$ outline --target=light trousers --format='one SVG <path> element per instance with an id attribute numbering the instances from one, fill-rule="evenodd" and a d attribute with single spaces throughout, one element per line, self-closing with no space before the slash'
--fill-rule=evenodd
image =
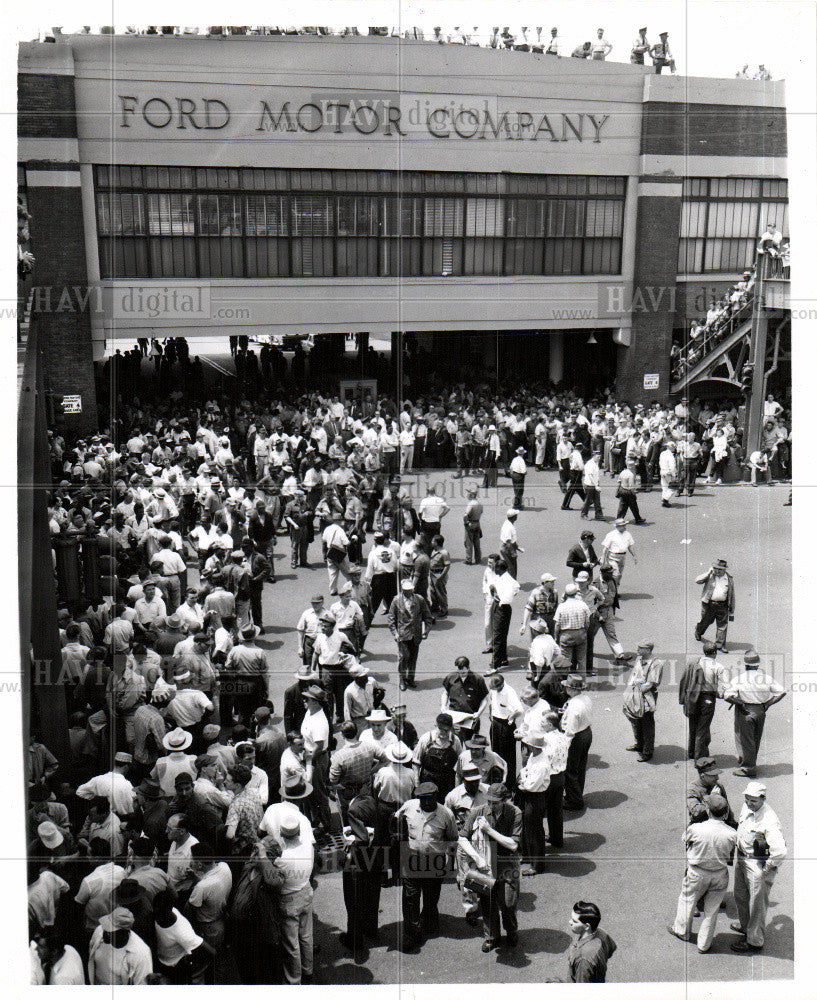
<path id="1" fill-rule="evenodd" d="M 764 874 L 762 869 L 764 864 L 762 860 L 744 857 L 738 854 L 735 861 L 734 897 L 740 924 L 745 933 L 748 944 L 757 947 L 763 946 L 770 887 L 774 882 L 775 873 Z"/>
<path id="2" fill-rule="evenodd" d="M 285 979 L 290 984 L 300 984 L 303 975 L 311 976 L 313 971 L 313 890 L 310 884 L 296 892 L 282 896 L 280 905 L 282 915 L 281 938 Z"/>
<path id="3" fill-rule="evenodd" d="M 679 898 L 673 929 L 676 933 L 685 936 L 689 934 L 696 905 L 703 909 L 703 918 L 697 934 L 697 946 L 699 951 L 706 952 L 711 946 L 714 936 L 721 902 L 728 888 L 728 871 L 724 869 L 713 871 L 690 865 L 685 873 Z"/>

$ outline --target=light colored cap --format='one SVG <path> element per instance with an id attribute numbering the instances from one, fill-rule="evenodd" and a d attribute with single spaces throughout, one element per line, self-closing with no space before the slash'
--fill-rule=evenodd
<path id="1" fill-rule="evenodd" d="M 750 781 L 744 790 L 744 795 L 748 795 L 754 797 L 766 796 L 766 785 L 758 781 Z"/>

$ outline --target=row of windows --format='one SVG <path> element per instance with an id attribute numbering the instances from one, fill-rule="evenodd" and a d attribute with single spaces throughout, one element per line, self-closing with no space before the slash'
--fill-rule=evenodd
<path id="1" fill-rule="evenodd" d="M 753 264 L 758 239 L 769 223 L 774 223 L 788 239 L 787 181 L 738 178 L 697 178 L 684 181 L 678 265 L 678 273 L 695 273 L 744 270 Z"/>
<path id="2" fill-rule="evenodd" d="M 202 168 L 99 165 L 96 169 L 96 182 L 99 189 L 150 189 L 228 191 L 310 191 L 375 193 L 464 194 L 616 195 L 623 197 L 626 190 L 626 177 L 435 172 L 431 171 L 319 170 L 299 170 L 260 168 Z"/>
<path id="3" fill-rule="evenodd" d="M 613 188 L 621 193 L 612 197 L 553 195 L 541 197 L 511 196 L 502 197 L 386 195 L 286 192 L 248 193 L 244 192 L 99 190 L 97 194 L 97 217 L 102 273 L 104 277 L 261 277 L 612 274 L 620 273 L 625 185 L 622 178 L 566 178 L 572 186 Z M 119 168 L 115 179 L 124 180 L 123 172 L 161 168 Z M 108 168 L 98 168 L 105 180 L 111 182 Z"/>

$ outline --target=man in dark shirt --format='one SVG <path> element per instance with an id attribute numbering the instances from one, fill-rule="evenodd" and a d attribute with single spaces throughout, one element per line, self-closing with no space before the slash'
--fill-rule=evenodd
<path id="1" fill-rule="evenodd" d="M 717 767 L 714 758 L 708 757 L 702 757 L 695 760 L 695 767 L 698 773 L 688 784 L 686 801 L 690 824 L 706 821 L 709 817 L 706 802 L 707 797 L 714 794 L 722 797 L 727 804 L 728 811 L 723 820 L 729 825 L 736 828 L 737 824 L 727 798 L 726 791 L 720 779 L 721 772 Z"/>
<path id="2" fill-rule="evenodd" d="M 343 892 L 347 915 L 347 931 L 340 935 L 341 943 L 358 957 L 365 949 L 364 937 L 376 943 L 379 939 L 378 920 L 383 854 L 383 848 L 372 846 L 373 832 L 376 825 L 377 811 L 371 788 L 367 783 L 349 803 L 347 814 L 348 833 L 351 838 L 343 871 Z"/>
<path id="3" fill-rule="evenodd" d="M 550 704 L 554 710 L 561 710 L 569 699 L 562 682 L 567 676 L 567 670 L 550 669 L 538 683 L 538 689 L 540 696 Z"/>
<path id="4" fill-rule="evenodd" d="M 580 901 L 574 904 L 569 923 L 569 928 L 576 938 L 569 948 L 568 959 L 571 981 L 575 983 L 604 983 L 606 979 L 607 964 L 610 957 L 615 953 L 617 946 L 611 937 L 604 931 L 599 928 L 600 914 L 598 906 L 591 902 Z"/>
<path id="5" fill-rule="evenodd" d="M 469 739 L 474 734 L 479 732 L 479 716 L 486 707 L 489 699 L 489 694 L 486 683 L 482 677 L 471 670 L 469 658 L 460 655 L 455 661 L 456 671 L 450 673 L 443 680 L 444 693 L 442 697 L 441 708 L 443 712 L 456 712 L 467 713 L 471 718 L 465 719 L 456 724 L 457 734 L 463 739 Z"/>

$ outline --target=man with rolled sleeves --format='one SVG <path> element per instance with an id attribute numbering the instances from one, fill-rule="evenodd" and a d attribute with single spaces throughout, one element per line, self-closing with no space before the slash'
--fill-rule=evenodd
<path id="1" fill-rule="evenodd" d="M 785 689 L 769 675 L 759 669 L 760 657 L 755 651 L 747 651 L 744 655 L 744 670 L 727 685 L 723 694 L 724 699 L 735 707 L 734 729 L 739 768 L 732 773 L 738 776 L 754 778 L 756 774 L 756 763 L 768 709 L 785 697 Z"/>
<path id="2" fill-rule="evenodd" d="M 516 525 L 519 510 L 515 508 L 508 508 L 506 515 L 506 519 L 503 523 L 500 530 L 500 555 L 509 573 L 514 579 L 518 579 L 518 553 L 525 553 L 518 543 L 518 535 Z"/>
<path id="3" fill-rule="evenodd" d="M 709 755 L 711 735 L 711 724 L 714 716 L 717 698 L 723 695 L 726 681 L 725 668 L 716 661 L 717 646 L 711 642 L 704 642 L 703 655 L 696 661 L 689 661 L 679 682 L 679 701 L 684 707 L 684 712 L 688 721 L 688 742 L 687 751 L 688 759 L 694 760 Z"/>
<path id="4" fill-rule="evenodd" d="M 714 620 L 716 624 L 716 644 L 719 649 L 724 650 L 727 636 L 728 623 L 734 620 L 735 604 L 735 591 L 733 578 L 727 571 L 728 566 L 726 559 L 717 559 L 710 569 L 696 578 L 695 583 L 704 585 L 702 596 L 702 610 L 701 619 L 695 627 L 695 639 L 702 643 L 703 635 Z"/>
<path id="5" fill-rule="evenodd" d="M 578 584 L 570 583 L 565 587 L 563 600 L 556 609 L 554 624 L 554 637 L 558 643 L 562 655 L 571 662 L 574 669 L 585 670 L 587 663 L 587 637 L 590 624 L 590 611 L 580 596 Z"/>
<path id="6" fill-rule="evenodd" d="M 437 802 L 438 790 L 435 782 L 422 782 L 416 789 L 416 796 L 399 807 L 395 814 L 400 832 L 403 923 L 401 949 L 408 952 L 422 944 L 426 936 L 436 934 L 439 929 L 438 905 L 443 879 L 450 864 L 458 838 L 455 820 L 450 810 Z"/>
<path id="7" fill-rule="evenodd" d="M 528 732 L 521 738 L 528 751 L 527 759 L 519 774 L 518 785 L 519 803 L 522 810 L 522 851 L 526 865 L 522 870 L 522 875 L 531 876 L 543 872 L 546 847 L 544 828 L 546 809 L 547 790 L 550 782 L 550 757 L 545 752 L 545 738 L 542 732 Z"/>
<path id="8" fill-rule="evenodd" d="M 744 791 L 744 803 L 739 816 L 735 865 L 734 897 L 739 919 L 731 924 L 731 928 L 743 936 L 730 944 L 732 950 L 738 952 L 758 952 L 764 947 L 765 927 L 770 888 L 774 881 L 778 867 L 786 857 L 787 850 L 778 817 L 766 802 L 766 785 L 751 780 Z"/>
<path id="9" fill-rule="evenodd" d="M 703 911 L 703 918 L 697 934 L 697 948 L 700 953 L 708 952 L 714 937 L 720 905 L 728 888 L 729 878 L 728 869 L 737 839 L 737 831 L 726 823 L 729 807 L 725 799 L 713 794 L 706 799 L 707 817 L 704 821 L 690 824 L 683 836 L 687 865 L 674 923 L 668 927 L 668 932 L 683 940 L 689 940 L 694 909 L 698 908 Z"/>

